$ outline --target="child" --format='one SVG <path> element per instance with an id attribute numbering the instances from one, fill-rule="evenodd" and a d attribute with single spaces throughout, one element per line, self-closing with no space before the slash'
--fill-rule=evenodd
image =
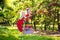
<path id="1" fill-rule="evenodd" d="M 21 34 L 23 30 L 23 28 L 22 28 L 25 18 L 27 22 L 29 19 L 29 17 L 30 13 L 28 8 L 26 11 L 21 11 L 20 13 L 20 17 L 17 22 L 17 26 Z"/>

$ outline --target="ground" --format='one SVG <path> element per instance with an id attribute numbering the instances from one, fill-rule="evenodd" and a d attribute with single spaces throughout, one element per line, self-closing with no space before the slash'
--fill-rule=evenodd
<path id="1" fill-rule="evenodd" d="M 46 35 L 36 34 L 32 34 L 30 35 L 26 34 L 20 35 L 20 34 L 19 30 L 15 27 L 9 27 L 11 26 L 7 27 L 0 27 L 0 40 L 60 40 L 60 36 L 52 35 Z M 48 38 L 48 36 L 49 36 L 49 37 Z"/>

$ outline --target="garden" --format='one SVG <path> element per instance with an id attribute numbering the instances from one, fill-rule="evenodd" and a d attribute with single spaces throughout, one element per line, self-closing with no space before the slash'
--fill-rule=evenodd
<path id="1" fill-rule="evenodd" d="M 0 40 L 60 40 L 60 0 L 0 0 Z"/>

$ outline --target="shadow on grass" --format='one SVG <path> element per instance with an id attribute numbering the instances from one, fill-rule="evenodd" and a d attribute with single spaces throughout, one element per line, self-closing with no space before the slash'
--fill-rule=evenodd
<path id="1" fill-rule="evenodd" d="M 17 40 L 19 39 L 14 36 L 12 35 L 5 36 L 7 35 L 0 35 L 0 40 Z"/>
<path id="2" fill-rule="evenodd" d="M 0 28 L 0 34 L 7 34 L 5 33 L 9 31 L 9 29 L 5 28 L 1 29 L 3 28 Z"/>
<path id="3" fill-rule="evenodd" d="M 18 38 L 22 38 L 22 40 L 54 40 L 54 38 L 42 36 L 22 36 Z"/>

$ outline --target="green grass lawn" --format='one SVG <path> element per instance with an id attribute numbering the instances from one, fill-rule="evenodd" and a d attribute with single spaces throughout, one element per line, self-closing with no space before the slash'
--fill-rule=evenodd
<path id="1" fill-rule="evenodd" d="M 0 40 L 60 40 L 60 37 L 47 36 L 35 35 L 27 35 L 23 34 L 23 36 L 19 35 L 19 31 L 17 29 L 10 27 L 11 28 L 7 27 L 9 28 L 5 27 L 7 28 L 0 28 Z"/>

